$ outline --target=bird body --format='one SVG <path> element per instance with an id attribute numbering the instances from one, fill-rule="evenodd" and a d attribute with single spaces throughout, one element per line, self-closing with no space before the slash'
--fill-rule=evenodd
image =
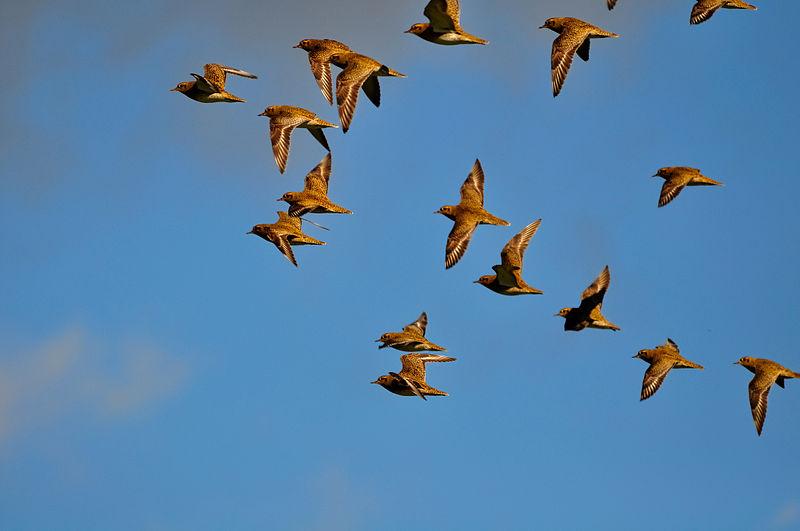
<path id="1" fill-rule="evenodd" d="M 695 168 L 678 166 L 679 167 L 665 167 L 660 169 L 653 177 L 663 177 L 665 181 L 662 187 L 658 203 L 658 207 L 663 207 L 677 197 L 686 186 L 704 186 L 723 185 L 723 183 L 710 178 L 702 174 L 700 170 Z"/>
<path id="2" fill-rule="evenodd" d="M 756 6 L 740 0 L 698 0 L 692 9 L 690 16 L 690 24 L 695 25 L 706 21 L 712 17 L 719 8 L 730 9 L 758 10 Z"/>
<path id="3" fill-rule="evenodd" d="M 671 369 L 693 368 L 702 370 L 703 366 L 690 361 L 682 356 L 676 343 L 668 338 L 665 343 L 653 349 L 645 349 L 641 350 L 633 357 L 638 358 L 646 362 L 650 365 L 645 373 L 642 385 L 640 396 L 641 401 L 645 400 L 654 394 L 659 389 L 667 375 Z"/>
<path id="4" fill-rule="evenodd" d="M 424 15 L 429 19 L 429 23 L 420 23 L 412 25 L 406 32 L 413 34 L 429 42 L 442 45 L 479 44 L 484 45 L 489 42 L 464 31 L 460 23 L 460 0 L 430 0 L 424 10 Z"/>
<path id="5" fill-rule="evenodd" d="M 288 212 L 290 216 L 296 217 L 311 213 L 330 213 L 351 214 L 351 211 L 332 202 L 328 197 L 328 186 L 331 170 L 331 156 L 329 152 L 319 164 L 308 173 L 305 179 L 304 191 L 298 192 L 287 192 L 277 201 L 286 201 L 290 206 Z"/>
<path id="6" fill-rule="evenodd" d="M 768 359 L 743 356 L 735 363 L 744 367 L 755 375 L 750 382 L 748 387 L 751 412 L 758 435 L 761 435 L 767 412 L 768 394 L 773 383 L 777 383 L 780 387 L 785 388 L 785 379 L 800 378 L 800 373 L 794 372 L 774 361 Z"/>
<path id="7" fill-rule="evenodd" d="M 501 252 L 501 264 L 494 265 L 492 269 L 495 271 L 496 275 L 484 275 L 474 282 L 478 283 L 495 292 L 504 295 L 512 296 L 528 294 L 542 294 L 542 291 L 527 284 L 522 278 L 522 270 L 524 254 L 531 239 L 539 228 L 541 218 L 531 223 L 516 235 L 506 244 Z"/>
<path id="8" fill-rule="evenodd" d="M 381 376 L 371 383 L 380 385 L 392 393 L 403 396 L 417 396 L 425 400 L 425 396 L 449 396 L 445 392 L 428 385 L 426 381 L 426 369 L 425 364 L 429 362 L 448 362 L 455 361 L 455 358 L 429 353 L 409 353 L 401 356 L 402 370 L 398 373 L 390 372 L 386 375 Z"/>
<path id="9" fill-rule="evenodd" d="M 589 61 L 590 39 L 597 38 L 619 37 L 620 35 L 606 30 L 579 19 L 568 17 L 548 18 L 540 29 L 548 28 L 560 35 L 553 42 L 551 54 L 551 79 L 553 95 L 555 97 L 560 93 L 566 78 L 575 53 L 584 61 Z"/>
<path id="10" fill-rule="evenodd" d="M 245 100 L 225 91 L 226 75 L 228 73 L 257 80 L 257 76 L 246 71 L 231 67 L 212 63 L 204 65 L 204 76 L 194 73 L 190 74 L 195 78 L 195 81 L 182 82 L 176 85 L 171 91 L 179 92 L 196 101 L 203 103 L 232 102 L 245 102 Z"/>
<path id="11" fill-rule="evenodd" d="M 555 315 L 565 318 L 564 331 L 579 331 L 585 328 L 607 329 L 619 331 L 619 327 L 606 319 L 601 310 L 605 294 L 610 284 L 610 272 L 607 265 L 600 274 L 588 288 L 582 293 L 580 306 L 576 308 L 563 308 Z"/>
<path id="12" fill-rule="evenodd" d="M 297 217 L 291 217 L 285 212 L 278 211 L 278 222 L 271 224 L 259 224 L 254 226 L 247 234 L 254 234 L 274 244 L 289 261 L 297 267 L 298 265 L 291 246 L 304 245 L 325 245 L 326 243 L 311 237 L 302 232 L 302 220 Z"/>
<path id="13" fill-rule="evenodd" d="M 416 321 L 405 326 L 401 332 L 388 332 L 383 334 L 376 342 L 381 342 L 379 349 L 390 347 L 406 352 L 437 351 L 445 351 L 446 349 L 430 341 L 425 338 L 426 329 L 428 321 L 427 314 L 423 311 Z"/>
<path id="14" fill-rule="evenodd" d="M 278 166 L 280 173 L 284 173 L 290 149 L 291 135 L 295 128 L 304 128 L 330 153 L 330 148 L 324 134 L 323 129 L 331 127 L 338 129 L 337 125 L 318 118 L 316 114 L 303 108 L 281 105 L 268 107 L 258 116 L 265 116 L 269 118 L 270 138 L 275 161 Z"/>
<path id="15" fill-rule="evenodd" d="M 471 170 L 460 191 L 461 200 L 458 205 L 445 205 L 435 212 L 441 214 L 454 221 L 453 227 L 448 236 L 445 252 L 445 264 L 447 270 L 458 262 L 466 251 L 473 232 L 481 224 L 499 225 L 508 226 L 510 223 L 490 213 L 483 208 L 484 200 L 484 173 L 480 162 L 477 158 Z"/>
<path id="16" fill-rule="evenodd" d="M 336 79 L 336 99 L 342 128 L 344 132 L 348 131 L 354 115 L 359 91 L 362 90 L 368 98 L 376 107 L 380 107 L 380 88 L 378 77 L 406 77 L 405 75 L 394 70 L 367 56 L 353 52 L 336 52 L 329 57 L 329 61 L 342 69 Z"/>
<path id="17" fill-rule="evenodd" d="M 323 95 L 330 105 L 333 103 L 333 90 L 330 67 L 330 59 L 334 54 L 342 52 L 350 52 L 351 50 L 348 46 L 338 41 L 330 39 L 303 39 L 293 48 L 299 48 L 307 51 L 311 70 Z"/>

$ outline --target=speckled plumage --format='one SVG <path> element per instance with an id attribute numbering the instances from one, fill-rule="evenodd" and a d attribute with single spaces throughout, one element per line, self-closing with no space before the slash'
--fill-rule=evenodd
<path id="1" fill-rule="evenodd" d="M 476 44 L 486 45 L 488 41 L 465 32 L 460 23 L 460 0 L 430 0 L 424 10 L 424 15 L 429 19 L 429 23 L 418 23 L 413 25 L 406 31 L 430 42 L 443 45 Z"/>
<path id="2" fill-rule="evenodd" d="M 452 362 L 457 358 L 427 353 L 410 353 L 401 356 L 402 370 L 398 373 L 391 372 L 380 377 L 371 383 L 380 385 L 392 393 L 403 396 L 417 396 L 425 400 L 425 396 L 448 396 L 448 393 L 429 386 L 426 381 L 426 369 L 425 364 L 429 362 Z"/>
<path id="3" fill-rule="evenodd" d="M 318 118 L 316 114 L 303 108 L 281 105 L 268 107 L 258 116 L 265 116 L 269 118 L 270 138 L 275 161 L 279 169 L 280 173 L 284 173 L 289 154 L 291 135 L 295 128 L 303 128 L 308 130 L 311 134 L 326 150 L 330 152 L 330 148 L 324 134 L 323 129 L 329 127 L 338 128 L 337 125 Z"/>
<path id="4" fill-rule="evenodd" d="M 278 211 L 278 222 L 271 224 L 259 224 L 254 226 L 247 234 L 254 234 L 274 244 L 289 261 L 297 267 L 298 265 L 291 246 L 302 245 L 325 245 L 326 243 L 311 237 L 302 232 L 302 220 L 297 217 L 291 217 L 285 212 Z"/>
<path id="5" fill-rule="evenodd" d="M 555 97 L 560 93 L 573 60 L 573 56 L 577 53 L 579 57 L 585 61 L 589 61 L 590 39 L 595 38 L 619 37 L 617 33 L 610 32 L 579 19 L 568 17 L 548 18 L 540 29 L 546 28 L 560 34 L 553 42 L 551 54 L 551 72 L 553 97 Z"/>
<path id="6" fill-rule="evenodd" d="M 658 203 L 658 207 L 663 207 L 680 194 L 684 187 L 689 186 L 701 186 L 722 185 L 723 183 L 710 178 L 703 175 L 698 168 L 680 167 L 665 167 L 660 169 L 653 177 L 661 177 L 665 179 L 661 191 Z"/>
<path id="7" fill-rule="evenodd" d="M 337 53 L 344 52 L 350 52 L 351 50 L 348 46 L 338 41 L 330 39 L 303 39 L 293 48 L 299 48 L 307 51 L 311 70 L 323 95 L 330 105 L 333 103 L 333 87 L 331 78 L 330 63 L 331 56 Z"/>
<path id="8" fill-rule="evenodd" d="M 290 216 L 296 217 L 311 213 L 328 213 L 351 214 L 351 211 L 332 202 L 328 197 L 328 186 L 331 170 L 331 156 L 329 152 L 318 165 L 309 172 L 305 178 L 304 190 L 300 192 L 287 192 L 277 201 L 286 201 L 290 206 L 288 211 Z"/>
<path id="9" fill-rule="evenodd" d="M 564 331 L 579 331 L 585 328 L 610 329 L 618 332 L 620 328 L 606 319 L 601 312 L 604 296 L 610 284 L 610 272 L 607 265 L 600 274 L 588 288 L 582 293 L 580 306 L 576 308 L 563 308 L 555 315 L 565 318 Z"/>
<path id="10" fill-rule="evenodd" d="M 774 361 L 768 359 L 743 356 L 734 364 L 739 364 L 755 374 L 748 387 L 749 393 L 749 401 L 754 422 L 758 435 L 761 435 L 767 412 L 768 394 L 773 383 L 777 383 L 781 388 L 785 388 L 785 379 L 800 378 L 800 373 L 792 371 Z"/>
<path id="11" fill-rule="evenodd" d="M 376 341 L 384 344 L 378 346 L 379 349 L 390 347 L 406 352 L 437 351 L 445 351 L 446 349 L 426 339 L 425 335 L 428 322 L 427 314 L 423 311 L 417 320 L 405 326 L 401 332 L 389 332 L 382 334 L 380 338 Z"/>
<path id="12" fill-rule="evenodd" d="M 230 93 L 225 90 L 226 77 L 227 73 L 233 74 L 252 79 L 257 79 L 257 76 L 243 70 L 218 64 L 213 63 L 204 65 L 204 76 L 194 73 L 190 74 L 195 78 L 195 81 L 182 82 L 177 84 L 171 91 L 179 92 L 196 101 L 203 103 L 232 102 L 245 102 L 245 100 Z"/>
<path id="13" fill-rule="evenodd" d="M 757 10 L 756 6 L 740 0 L 698 0 L 692 9 L 690 16 L 690 24 L 695 25 L 706 21 L 712 17 L 717 10 L 721 8 L 728 9 L 734 9 Z"/>
<path id="14" fill-rule="evenodd" d="M 495 275 L 486 275 L 479 278 L 476 282 L 497 293 L 510 296 L 529 294 L 542 294 L 542 291 L 527 284 L 522 277 L 522 271 L 524 254 L 531 239 L 537 231 L 541 222 L 540 218 L 527 226 L 508 241 L 501 251 L 501 264 L 495 265 L 491 268 L 495 271 Z"/>
<path id="15" fill-rule="evenodd" d="M 448 236 L 445 252 L 445 265 L 448 270 L 461 259 L 467 248 L 472 235 L 479 224 L 487 224 L 508 226 L 510 223 L 493 215 L 484 209 L 484 173 L 480 162 L 477 158 L 472 169 L 462 186 L 460 192 L 461 199 L 459 205 L 445 205 L 435 212 L 443 215 L 454 221 L 454 225 Z"/>
<path id="16" fill-rule="evenodd" d="M 397 77 L 407 77 L 367 56 L 352 52 L 338 52 L 330 56 L 330 62 L 343 69 L 336 77 L 336 99 L 343 131 L 348 131 L 354 115 L 360 88 L 376 107 L 380 107 L 380 88 L 378 77 L 382 76 Z"/>
<path id="17" fill-rule="evenodd" d="M 703 366 L 688 360 L 681 355 L 677 344 L 672 340 L 668 338 L 665 343 L 652 349 L 645 349 L 641 350 L 633 357 L 638 358 L 648 363 L 649 367 L 646 371 L 643 379 L 640 396 L 641 401 L 646 400 L 658 391 L 670 370 L 675 369 L 691 368 L 703 370 Z"/>

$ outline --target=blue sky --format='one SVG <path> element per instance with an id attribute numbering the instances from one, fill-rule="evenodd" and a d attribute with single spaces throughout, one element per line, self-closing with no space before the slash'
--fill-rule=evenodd
<path id="1" fill-rule="evenodd" d="M 7 530 L 430 529 L 800 529 L 798 381 L 773 390 L 763 437 L 756 437 L 747 402 L 748 372 L 731 364 L 743 354 L 771 358 L 800 371 L 797 331 L 800 252 L 793 231 L 798 183 L 796 60 L 792 37 L 800 5 L 765 1 L 758 12 L 722 11 L 704 25 L 689 27 L 690 1 L 623 1 L 609 14 L 602 0 L 484 2 L 464 0 L 462 22 L 468 31 L 492 41 L 487 47 L 440 47 L 401 32 L 422 19 L 423 2 L 302 2 L 161 3 L 45 2 L 0 7 L 0 56 L 7 75 L 0 104 L 0 293 L 0 527 Z M 333 37 L 409 76 L 382 80 L 382 105 L 378 110 L 361 97 L 350 132 L 330 131 L 333 158 L 330 196 L 356 214 L 314 217 L 332 231 L 305 228 L 328 246 L 296 248 L 297 270 L 269 244 L 245 233 L 255 223 L 273 222 L 281 193 L 297 189 L 325 152 L 306 132 L 295 134 L 285 176 L 277 173 L 261 111 L 271 104 L 300 105 L 338 122 L 319 92 L 302 51 L 290 47 L 305 37 Z M 374 339 L 415 319 L 422 309 L 429 314 L 428 335 L 459 361 L 430 369 L 428 381 L 451 396 L 422 400 L 395 396 L 368 382 L 399 366 L 399 351 L 375 349 Z M 452 203 L 476 156 L 486 171 L 486 207 L 512 227 L 479 227 L 462 262 L 444 271 L 444 242 L 452 223 L 432 211 Z M 554 33 L 536 29 L 550 16 L 577 16 L 623 36 L 593 42 L 591 62 L 576 61 L 559 98 L 550 95 L 549 56 Z M 526 255 L 525 276 L 544 296 L 503 298 L 470 282 L 490 271 L 507 239 L 540 216 L 544 220 Z M 167 90 L 209 61 L 230 64 L 259 74 L 259 80 L 232 79 L 228 86 L 248 104 L 204 106 Z M 580 293 L 607 263 L 613 275 L 603 312 L 623 330 L 565 333 L 553 312 L 577 302 Z M 630 357 L 670 337 L 706 371 L 674 371 L 654 398 L 638 401 L 645 364 Z M 655 208 L 662 180 L 648 177 L 667 164 L 697 166 L 726 186 L 688 189 L 666 208 Z"/>

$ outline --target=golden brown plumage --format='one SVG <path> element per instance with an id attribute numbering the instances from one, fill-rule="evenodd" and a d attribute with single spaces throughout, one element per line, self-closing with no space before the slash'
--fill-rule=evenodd
<path id="1" fill-rule="evenodd" d="M 619 332 L 620 328 L 606 319 L 601 312 L 604 296 L 610 284 L 610 269 L 606 266 L 600 274 L 584 291 L 581 296 L 581 302 L 578 308 L 562 308 L 556 316 L 565 317 L 564 331 L 579 331 L 587 328 L 608 329 Z"/>
<path id="2" fill-rule="evenodd" d="M 424 15 L 429 19 L 429 23 L 418 23 L 411 26 L 406 32 L 416 35 L 427 41 L 443 45 L 476 44 L 486 45 L 488 41 L 465 32 L 460 23 L 460 0 L 430 0 L 424 10 Z"/>
<path id="3" fill-rule="evenodd" d="M 486 275 L 479 278 L 476 282 L 497 293 L 510 296 L 528 294 L 542 294 L 543 292 L 527 284 L 522 277 L 522 271 L 524 254 L 531 239 L 537 231 L 541 222 L 540 218 L 527 226 L 508 241 L 501 251 L 501 264 L 495 265 L 491 268 L 495 271 L 495 275 Z"/>
<path id="4" fill-rule="evenodd" d="M 284 173 L 289 154 L 291 135 L 295 128 L 305 128 L 330 153 L 330 148 L 324 134 L 323 129 L 329 127 L 338 128 L 338 126 L 317 117 L 315 113 L 299 107 L 280 105 L 267 107 L 259 116 L 265 116 L 269 118 L 270 138 L 275 161 L 279 169 L 280 173 Z"/>
<path id="5" fill-rule="evenodd" d="M 698 169 L 689 167 L 682 167 L 665 167 L 660 169 L 653 177 L 661 177 L 665 179 L 660 194 L 658 203 L 658 207 L 662 207 L 671 202 L 687 186 L 701 186 L 722 185 L 723 183 L 705 176 Z"/>
<path id="6" fill-rule="evenodd" d="M 417 396 L 425 400 L 425 396 L 449 396 L 446 392 L 439 390 L 428 385 L 426 381 L 426 371 L 425 364 L 429 362 L 453 362 L 456 358 L 427 353 L 410 353 L 401 356 L 402 370 L 398 373 L 391 372 L 380 377 L 371 383 L 380 385 L 391 392 L 403 396 Z"/>
<path id="7" fill-rule="evenodd" d="M 389 332 L 382 334 L 380 338 L 376 341 L 384 344 L 378 346 L 379 349 L 390 347 L 406 352 L 437 351 L 445 351 L 446 349 L 426 339 L 425 335 L 428 322 L 427 314 L 423 311 L 417 320 L 405 326 L 401 332 Z"/>
<path id="8" fill-rule="evenodd" d="M 182 82 L 176 85 L 171 91 L 179 92 L 196 101 L 203 103 L 232 102 L 245 102 L 245 100 L 230 93 L 225 90 L 226 74 L 229 73 L 253 79 L 258 79 L 255 75 L 240 69 L 213 63 L 204 65 L 204 76 L 194 73 L 190 74 L 195 78 L 195 81 L 186 82 Z"/>
<path id="9" fill-rule="evenodd" d="M 328 213 L 351 214 L 351 211 L 332 202 L 328 197 L 328 186 L 331 170 L 331 156 L 329 152 L 317 166 L 307 174 L 303 191 L 299 192 L 287 192 L 277 201 L 286 201 L 290 206 L 289 215 L 295 217 L 304 215 L 308 213 Z"/>
<path id="10" fill-rule="evenodd" d="M 668 338 L 664 344 L 658 346 L 653 349 L 645 349 L 641 350 L 633 357 L 641 359 L 650 365 L 646 371 L 643 379 L 640 396 L 641 401 L 645 400 L 653 395 L 659 389 L 670 370 L 686 368 L 703 369 L 701 365 L 690 361 L 682 356 L 676 343 Z"/>
<path id="11" fill-rule="evenodd" d="M 768 394 L 773 383 L 777 383 L 780 387 L 785 388 L 785 379 L 800 378 L 800 373 L 795 372 L 771 360 L 762 358 L 755 358 L 744 356 L 734 363 L 744 367 L 755 375 L 748 385 L 749 399 L 752 415 L 758 435 L 761 435 L 767 412 Z"/>
<path id="12" fill-rule="evenodd" d="M 330 62 L 331 56 L 337 53 L 352 51 L 348 46 L 338 41 L 330 39 L 303 39 L 293 48 L 299 48 L 308 52 L 308 57 L 311 70 L 323 95 L 330 105 L 333 103 L 333 88 L 331 79 Z"/>
<path id="13" fill-rule="evenodd" d="M 740 0 L 698 0 L 692 9 L 690 16 L 690 24 L 695 25 L 706 21 L 712 17 L 719 8 L 732 9 L 757 10 L 756 6 Z"/>
<path id="14" fill-rule="evenodd" d="M 273 243 L 289 261 L 297 267 L 298 265 L 291 246 L 302 245 L 325 245 L 326 243 L 311 237 L 302 232 L 302 219 L 295 217 L 291 217 L 285 212 L 278 211 L 278 222 L 271 224 L 259 224 L 254 226 L 247 234 L 254 234 L 269 242 Z"/>

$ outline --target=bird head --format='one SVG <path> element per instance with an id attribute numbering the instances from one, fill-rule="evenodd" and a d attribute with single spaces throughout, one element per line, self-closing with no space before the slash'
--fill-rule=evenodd
<path id="1" fill-rule="evenodd" d="M 174 88 L 170 89 L 170 91 L 175 91 L 183 93 L 189 90 L 194 86 L 194 82 L 189 81 L 185 81 L 185 82 L 178 83 Z"/>
<path id="2" fill-rule="evenodd" d="M 485 286 L 491 284 L 495 277 L 491 275 L 486 275 L 482 276 L 473 282 L 474 283 L 478 283 Z"/>
<path id="3" fill-rule="evenodd" d="M 269 106 L 261 113 L 257 116 L 262 116 L 271 117 L 275 116 L 277 114 L 277 110 L 275 106 Z"/>
<path id="4" fill-rule="evenodd" d="M 539 29 L 550 29 L 556 32 L 560 33 L 563 28 L 563 22 L 561 18 L 548 18 L 544 23 Z"/>
<path id="5" fill-rule="evenodd" d="M 644 360 L 646 360 L 647 352 L 644 348 L 643 350 L 640 350 L 637 354 L 632 357 L 634 358 L 638 358 Z"/>
<path id="6" fill-rule="evenodd" d="M 376 380 L 370 383 L 380 385 L 384 387 L 386 387 L 390 385 L 392 381 L 392 377 L 388 375 L 382 375 Z"/>
<path id="7" fill-rule="evenodd" d="M 754 365 L 754 359 L 748 356 L 743 356 L 738 360 L 733 363 L 743 366 L 747 368 L 753 367 Z"/>
<path id="8" fill-rule="evenodd" d="M 312 49 L 314 45 L 314 40 L 310 39 L 304 39 L 294 46 L 292 47 L 302 49 L 308 51 Z"/>
<path id="9" fill-rule="evenodd" d="M 454 219 L 455 215 L 455 207 L 448 205 L 442 207 L 433 213 L 437 214 L 441 214 L 451 219 Z"/>
<path id="10" fill-rule="evenodd" d="M 553 316 L 558 316 L 566 318 L 570 312 L 571 310 L 571 308 L 562 308 L 560 311 Z"/>
<path id="11" fill-rule="evenodd" d="M 651 177 L 661 177 L 665 178 L 668 177 L 669 168 L 661 168 Z"/>
<path id="12" fill-rule="evenodd" d="M 422 33 L 429 28 L 429 24 L 425 23 L 415 23 L 407 30 L 403 33 L 409 33 L 413 34 L 418 35 Z"/>
<path id="13" fill-rule="evenodd" d="M 383 345 L 379 345 L 378 348 L 380 349 L 384 348 L 388 346 L 387 344 L 390 340 L 390 335 L 388 333 L 382 334 L 380 338 L 374 341 L 376 342 L 380 342 L 384 343 Z"/>
<path id="14" fill-rule="evenodd" d="M 284 201 L 288 203 L 294 202 L 297 194 L 296 192 L 285 192 L 281 197 L 276 200 L 279 201 Z"/>

